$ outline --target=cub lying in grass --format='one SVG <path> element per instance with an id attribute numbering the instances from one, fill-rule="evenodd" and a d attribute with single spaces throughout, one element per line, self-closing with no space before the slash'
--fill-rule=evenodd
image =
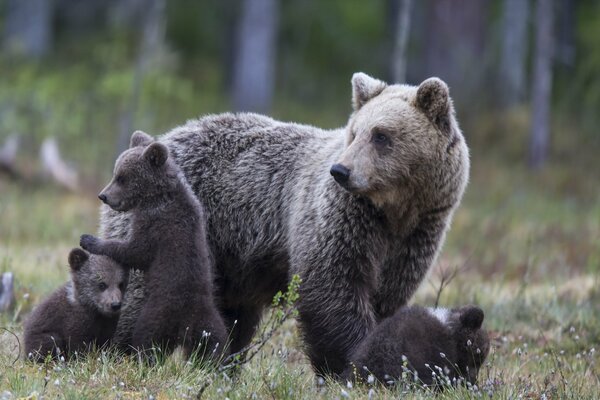
<path id="1" fill-rule="evenodd" d="M 461 382 L 476 384 L 478 372 L 489 352 L 489 336 L 482 326 L 484 314 L 480 307 L 468 306 L 452 309 L 435 309 L 416 306 L 408 306 L 399 309 L 393 316 L 382 321 L 375 329 L 357 348 L 350 358 L 351 364 L 342 375 L 343 379 L 351 381 L 358 379 L 371 382 L 374 378 L 387 385 L 401 378 L 417 382 L 426 386 L 440 387 Z"/>

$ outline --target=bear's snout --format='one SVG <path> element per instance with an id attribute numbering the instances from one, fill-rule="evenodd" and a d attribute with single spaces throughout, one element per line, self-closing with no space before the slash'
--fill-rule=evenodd
<path id="1" fill-rule="evenodd" d="M 107 202 L 107 198 L 105 194 L 101 193 L 98 196 L 98 197 L 102 202 L 106 204 Z"/>
<path id="2" fill-rule="evenodd" d="M 119 311 L 121 307 L 121 302 L 113 302 L 112 304 L 111 302 L 111 307 L 112 311 Z"/>
<path id="3" fill-rule="evenodd" d="M 338 163 L 333 165 L 330 170 L 330 173 L 333 177 L 339 184 L 344 185 L 348 182 L 350 175 L 350 170 L 346 167 L 341 164 Z"/>

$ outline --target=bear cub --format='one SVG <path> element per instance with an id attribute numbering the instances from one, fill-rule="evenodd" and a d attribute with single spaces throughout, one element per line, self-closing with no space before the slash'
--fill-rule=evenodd
<path id="1" fill-rule="evenodd" d="M 164 354 L 169 354 L 178 345 L 183 346 L 184 356 L 189 357 L 195 350 L 202 359 L 215 360 L 223 354 L 227 335 L 224 323 L 216 307 L 213 295 L 212 264 L 206 239 L 204 210 L 170 155 L 167 147 L 143 132 L 137 131 L 132 135 L 129 149 L 122 153 L 116 161 L 113 179 L 99 195 L 100 199 L 115 211 L 129 212 L 132 222 L 129 238 L 125 240 L 105 240 L 89 235 L 82 235 L 80 243 L 82 247 L 92 253 L 109 256 L 129 268 L 145 271 L 146 299 L 134 327 L 131 346 L 139 350 L 149 350 L 156 344 Z"/>
<path id="2" fill-rule="evenodd" d="M 484 313 L 478 306 L 468 306 L 452 309 L 439 308 L 435 309 L 416 306 L 408 306 L 400 309 L 392 316 L 380 323 L 374 330 L 357 348 L 350 358 L 351 362 L 342 375 L 343 379 L 351 381 L 356 379 L 368 381 L 374 378 L 387 385 L 403 377 L 427 386 L 441 388 L 445 385 L 466 382 L 476 385 L 478 372 L 489 352 L 490 342 L 487 332 L 482 328 Z"/>
<path id="3" fill-rule="evenodd" d="M 84 353 L 94 346 L 101 347 L 108 344 L 115 331 L 119 316 L 123 295 L 128 279 L 127 271 L 108 257 L 89 254 L 78 248 L 70 251 L 68 259 L 71 272 L 71 281 L 51 294 L 46 300 L 36 307 L 27 319 L 24 326 L 24 344 L 26 357 L 34 361 L 43 362 L 48 355 L 55 359 L 61 356 L 68 358 L 75 352 Z"/>

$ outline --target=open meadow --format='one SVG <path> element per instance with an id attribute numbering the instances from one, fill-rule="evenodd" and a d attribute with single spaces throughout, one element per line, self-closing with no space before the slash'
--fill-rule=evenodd
<path id="1" fill-rule="evenodd" d="M 477 391 L 449 388 L 439 398 L 489 397 L 500 398 L 595 398 L 600 390 L 600 281 L 600 203 L 596 175 L 574 170 L 552 171 L 535 175 L 519 167 L 503 168 L 479 160 L 480 155 L 475 152 L 471 184 L 456 216 L 441 257 L 413 300 L 416 304 L 433 305 L 438 297 L 441 307 L 471 303 L 480 305 L 486 313 L 484 325 L 490 332 L 493 346 L 485 366 L 481 371 Z M 80 233 L 96 231 L 98 203 L 93 192 L 69 194 L 50 186 L 24 187 L 4 179 L 0 183 L 0 221 L 0 271 L 13 271 L 16 276 L 16 307 L 0 316 L 0 398 L 125 398 L 292 398 L 395 398 L 403 391 L 409 391 L 411 398 L 434 397 L 432 393 L 408 387 L 386 390 L 364 387 L 349 388 L 333 382 L 317 383 L 303 352 L 294 320 L 285 322 L 251 362 L 243 366 L 239 376 L 202 370 L 187 364 L 176 356 L 149 368 L 133 358 L 118 359 L 111 354 L 98 353 L 76 362 L 35 365 L 25 362 L 16 337 L 21 335 L 23 319 L 34 305 L 68 278 L 67 254 L 78 242 Z M 566 175 L 562 183 L 554 177 L 561 174 Z M 440 293 L 439 288 L 442 280 L 448 282 Z"/>

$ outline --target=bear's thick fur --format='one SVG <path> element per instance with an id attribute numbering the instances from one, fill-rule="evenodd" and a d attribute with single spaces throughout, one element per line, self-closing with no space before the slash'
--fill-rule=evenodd
<path id="1" fill-rule="evenodd" d="M 490 345 L 487 333 L 482 327 L 484 312 L 479 308 L 472 305 L 454 309 L 433 309 L 416 306 L 401 307 L 393 316 L 382 321 L 357 348 L 350 358 L 350 364 L 342 375 L 345 380 L 353 381 L 357 378 L 364 382 L 368 382 L 370 376 L 384 384 L 392 383 L 403 377 L 410 382 L 415 381 L 425 385 L 442 387 L 449 384 L 465 382 L 476 385 L 478 372 L 489 352 Z"/>
<path id="2" fill-rule="evenodd" d="M 418 86 L 390 85 L 358 72 L 352 79 L 354 110 L 345 128 L 324 130 L 310 126 L 280 122 L 264 116 L 246 113 L 213 115 L 190 121 L 159 138 L 169 149 L 194 192 L 206 206 L 208 239 L 216 266 L 216 287 L 222 313 L 231 332 L 233 353 L 243 348 L 252 338 L 264 307 L 270 304 L 274 293 L 285 288 L 290 274 L 300 274 L 299 319 L 311 362 L 317 373 L 341 373 L 350 354 L 380 319 L 390 316 L 412 296 L 439 252 L 454 211 L 460 202 L 468 179 L 469 166 L 468 149 L 455 119 L 453 107 L 446 84 L 437 78 L 428 79 Z M 125 238 L 128 234 L 131 215 L 103 208 L 100 234 L 107 238 Z"/>
<path id="3" fill-rule="evenodd" d="M 132 348 L 148 350 L 157 345 L 165 354 L 169 354 L 177 345 L 182 345 L 185 356 L 189 357 L 194 350 L 204 359 L 218 359 L 226 348 L 227 333 L 224 322 L 214 302 L 212 265 L 206 240 L 204 212 L 201 205 L 187 184 L 178 166 L 173 162 L 165 145 L 156 142 L 147 134 L 138 131 L 132 135 L 130 148 L 120 155 L 116 162 L 113 179 L 98 197 L 113 209 L 119 211 L 130 211 L 132 218 L 131 233 L 126 240 L 104 240 L 88 235 L 82 235 L 80 245 L 89 252 L 108 256 L 130 268 L 144 270 L 147 296 L 133 330 L 131 340 Z"/>
<path id="4" fill-rule="evenodd" d="M 75 352 L 83 354 L 93 346 L 102 347 L 109 342 L 116 329 L 124 290 L 127 284 L 127 271 L 108 257 L 93 255 L 89 255 L 83 250 L 76 248 L 69 253 L 69 262 L 72 280 L 54 292 L 43 302 L 36 307 L 26 320 L 24 326 L 24 344 L 26 357 L 34 361 L 42 361 L 49 355 L 53 358 L 60 356 L 68 358 Z"/>

